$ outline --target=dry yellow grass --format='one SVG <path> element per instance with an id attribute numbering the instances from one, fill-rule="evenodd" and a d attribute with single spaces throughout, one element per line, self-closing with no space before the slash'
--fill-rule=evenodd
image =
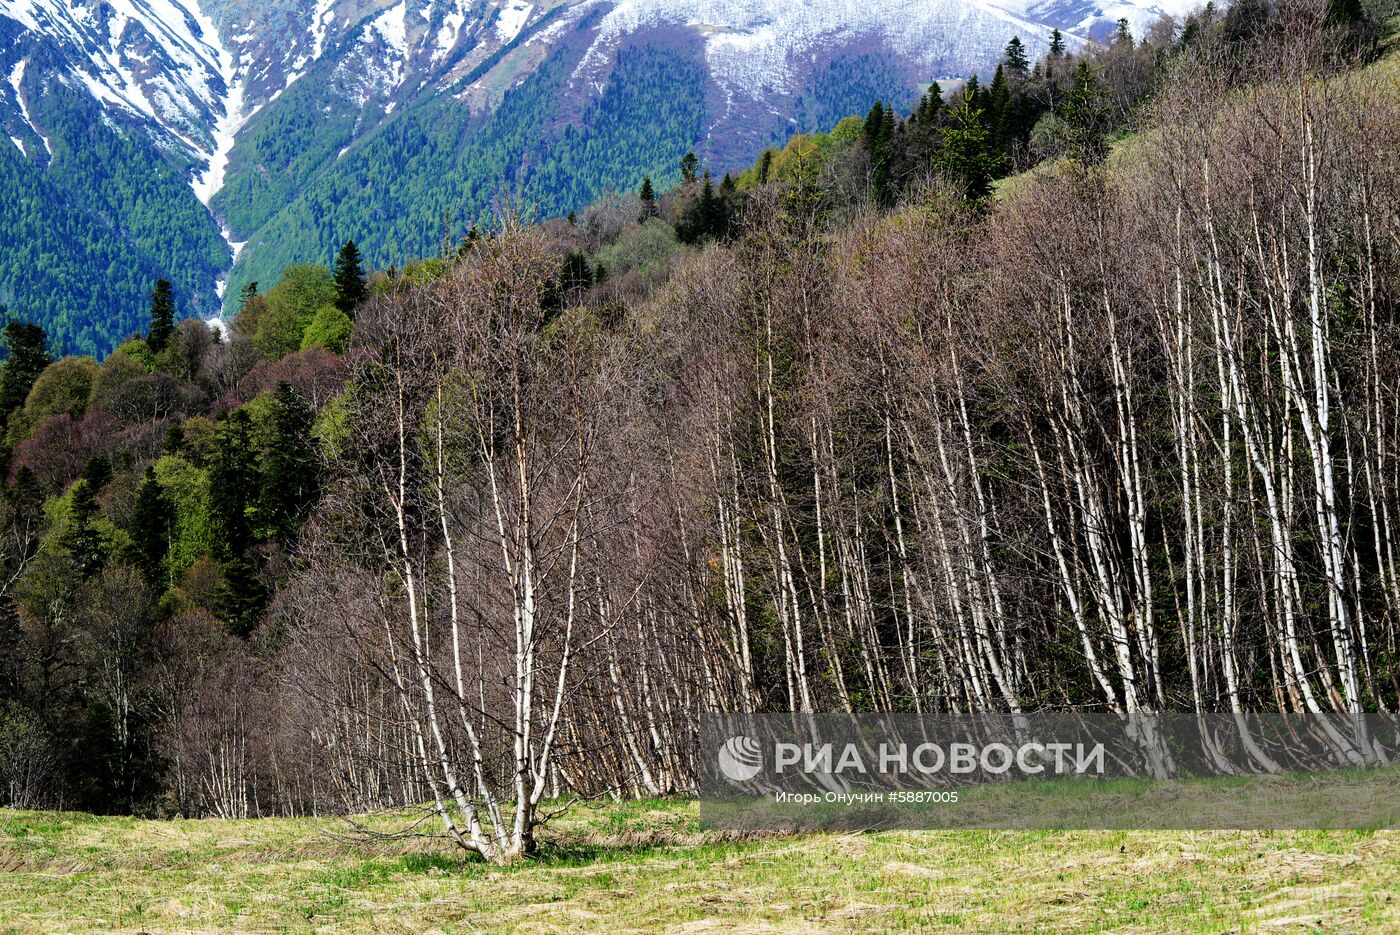
<path id="1" fill-rule="evenodd" d="M 1400 931 L 1400 832 L 902 832 L 735 840 L 700 830 L 693 802 L 620 803 L 573 816 L 552 831 L 540 858 L 500 869 L 463 859 L 438 842 L 418 838 L 375 840 L 344 836 L 345 824 L 332 819 L 162 822 L 38 812 L 0 812 L 0 930 L 16 932 L 428 932 L 507 931 L 550 932 L 1053 931 L 1057 932 Z M 373 818 L 380 829 L 403 826 L 404 815 Z"/>

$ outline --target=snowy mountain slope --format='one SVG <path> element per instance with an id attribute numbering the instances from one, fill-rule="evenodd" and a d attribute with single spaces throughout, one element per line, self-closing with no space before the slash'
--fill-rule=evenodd
<path id="1" fill-rule="evenodd" d="M 214 26 L 190 0 L 0 0 L 0 14 L 17 22 L 32 40 L 9 52 L 23 52 L 25 45 L 45 44 L 63 66 L 57 76 L 68 84 L 82 87 L 105 106 L 146 124 L 148 130 L 165 144 L 182 145 L 192 153 L 208 154 L 213 148 L 214 130 L 229 95 L 232 64 Z M 10 73 L 27 68 L 26 58 L 14 54 Z"/>
<path id="2" fill-rule="evenodd" d="M 706 63 L 725 100 L 757 102 L 791 92 L 804 64 L 833 50 L 880 48 L 927 76 L 961 75 L 989 65 L 1011 34 L 1020 34 L 1035 51 L 1051 26 L 1082 36 L 1104 32 L 1122 15 L 1140 31 L 1160 15 L 1185 13 L 1192 0 L 1089 2 L 1082 0 L 896 0 L 878 4 L 839 0 L 553 0 L 208 0 L 0 0 L 0 14 L 52 49 L 62 65 L 60 79 L 82 86 L 109 111 L 140 125 L 163 147 L 183 151 L 192 159 L 191 185 L 205 203 L 218 191 L 240 127 L 321 62 L 331 60 L 348 107 L 446 89 L 561 5 L 565 14 L 548 34 L 531 38 L 548 46 L 571 29 L 590 28 L 596 35 L 573 77 L 600 90 L 617 47 L 626 38 L 664 27 L 685 27 L 703 36 Z M 28 63 L 11 49 L 4 63 L 13 89 L 21 84 Z"/>
<path id="3" fill-rule="evenodd" d="M 186 217 L 189 198 L 206 207 L 208 234 L 222 243 L 223 260 L 203 261 L 181 297 L 191 311 L 212 314 L 221 298 L 233 263 L 267 274 L 276 262 L 325 259 L 323 246 L 357 228 L 366 212 L 391 216 L 370 229 L 398 230 L 422 212 L 473 213 L 501 180 L 553 173 L 544 205 L 563 211 L 611 187 L 630 187 L 647 171 L 661 179 L 674 170 L 673 148 L 693 147 L 715 171 L 741 166 L 793 131 L 821 128 L 881 97 L 905 107 L 920 84 L 990 71 L 1010 36 L 1019 35 L 1033 56 L 1043 51 L 1051 28 L 1064 30 L 1071 44 L 1106 34 L 1122 16 L 1140 33 L 1162 13 L 1183 14 L 1196 0 L 677 0 L 0 0 L 0 126 L 21 163 L 72 186 L 95 185 L 113 172 L 108 156 L 54 143 L 57 122 L 80 111 L 185 180 L 182 189 L 144 195 L 128 209 Z M 107 206 L 101 215 L 119 237 L 140 224 Z M 625 109 L 637 106 L 670 108 L 669 124 Z M 359 213 L 322 217 L 323 206 L 353 203 Z M 23 299 L 22 289 L 0 281 L 0 302 Z M 365 243 L 371 259 L 404 242 Z M 644 66 L 652 92 L 623 71 Z M 393 168 L 374 191 L 363 190 L 387 164 Z M 683 133 L 685 140 L 660 140 L 661 133 Z M 648 97 L 663 84 L 670 98 Z M 209 279 L 208 262 L 225 270 Z M 318 235 L 303 249 L 308 226 Z"/>

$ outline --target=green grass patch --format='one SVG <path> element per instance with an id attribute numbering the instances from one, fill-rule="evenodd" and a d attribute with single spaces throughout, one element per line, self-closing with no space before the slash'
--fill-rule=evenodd
<path id="1" fill-rule="evenodd" d="M 0 812 L 0 932 L 350 932 L 965 931 L 1050 932 L 1397 931 L 1400 923 L 1400 832 L 910 831 L 741 838 L 700 829 L 695 802 L 670 799 L 575 808 L 547 831 L 538 858 L 497 868 L 463 856 L 436 838 L 359 836 L 341 819 L 150 821 L 42 812 Z M 409 826 L 413 814 L 364 816 L 359 823 L 381 832 Z"/>

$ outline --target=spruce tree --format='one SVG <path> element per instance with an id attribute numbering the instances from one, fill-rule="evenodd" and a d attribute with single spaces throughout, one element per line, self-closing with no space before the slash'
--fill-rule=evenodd
<path id="1" fill-rule="evenodd" d="M 146 340 L 151 350 L 157 353 L 164 350 L 174 329 L 174 321 L 176 312 L 172 284 L 167 279 L 158 279 L 151 296 L 150 315 L 150 324 Z"/>
<path id="2" fill-rule="evenodd" d="M 113 476 L 113 471 L 111 463 L 108 458 L 98 453 L 89 458 L 78 476 L 85 480 L 94 494 L 100 493 L 103 488 L 110 482 Z"/>
<path id="3" fill-rule="evenodd" d="M 995 148 L 991 133 L 984 123 L 984 115 L 970 89 L 965 89 L 959 106 L 951 110 L 949 123 L 944 131 L 942 147 L 934 162 L 951 178 L 964 186 L 969 201 L 977 202 L 989 193 L 991 180 L 998 174 L 1001 166 L 1001 157 Z"/>
<path id="4" fill-rule="evenodd" d="M 871 197 L 875 204 L 885 207 L 893 201 L 889 170 L 890 141 L 893 131 L 893 108 L 886 109 L 881 100 L 877 100 L 866 116 L 862 131 L 862 141 L 870 160 Z"/>
<path id="5" fill-rule="evenodd" d="M 1047 54 L 1049 58 L 1054 59 L 1064 57 L 1066 50 L 1066 45 L 1062 34 L 1060 30 L 1057 28 L 1052 30 L 1048 52 Z"/>
<path id="6" fill-rule="evenodd" d="M 566 301 L 577 301 L 594 283 L 594 272 L 585 255 L 578 251 L 569 251 L 563 261 L 560 273 L 560 289 Z"/>
<path id="7" fill-rule="evenodd" d="M 1029 75 L 1030 63 L 1025 51 L 1024 45 L 1018 36 L 1013 36 L 1003 52 L 1002 63 L 1005 69 L 1006 77 L 1009 82 L 1018 83 L 1024 80 Z"/>
<path id="8" fill-rule="evenodd" d="M 368 297 L 368 293 L 361 264 L 361 256 L 353 240 L 347 240 L 339 252 L 334 263 L 334 277 L 337 294 L 335 304 L 339 310 L 352 317 L 354 309 Z"/>
<path id="9" fill-rule="evenodd" d="M 999 64 L 987 94 L 987 118 L 992 131 L 992 144 L 1002 158 L 1009 152 L 1015 137 L 1014 116 L 1011 96 L 1003 66 Z"/>
<path id="10" fill-rule="evenodd" d="M 245 410 L 237 409 L 225 416 L 216 429 L 214 450 L 209 468 L 210 502 L 212 516 L 219 533 L 218 552 L 226 559 L 239 556 L 252 540 L 248 514 L 251 499 L 260 487 L 255 453 L 251 445 L 251 421 Z"/>
<path id="11" fill-rule="evenodd" d="M 23 405 L 35 381 L 51 361 L 46 345 L 47 337 L 43 328 L 27 322 L 11 321 L 4 327 L 3 340 L 7 353 L 6 361 L 0 369 L 0 428 L 8 423 L 9 416 L 17 408 Z"/>
<path id="12" fill-rule="evenodd" d="M 233 635 L 245 637 L 250 634 L 267 604 L 268 590 L 257 576 L 251 564 L 241 556 L 229 559 L 222 564 L 222 581 L 215 590 L 212 602 L 214 611 Z"/>
<path id="13" fill-rule="evenodd" d="M 1062 109 L 1062 116 L 1069 128 L 1068 137 L 1075 157 L 1085 164 L 1092 165 L 1101 162 L 1107 153 L 1105 137 L 1105 111 L 1099 86 L 1097 70 L 1084 58 L 1076 66 L 1073 86 Z"/>
<path id="14" fill-rule="evenodd" d="M 763 151 L 758 163 L 758 181 L 760 185 L 764 185 L 769 181 L 774 155 L 773 150 L 770 148 Z"/>
<path id="15" fill-rule="evenodd" d="M 243 286 L 240 292 L 239 307 L 240 312 L 247 307 L 248 303 L 254 298 L 258 296 L 258 289 L 259 285 L 257 281 L 251 281 Z"/>
<path id="16" fill-rule="evenodd" d="M 170 505 L 156 477 L 154 468 L 148 466 L 132 509 L 129 533 L 132 540 L 132 561 L 142 572 L 148 584 L 158 591 L 163 590 L 163 563 L 169 547 L 169 531 L 172 514 Z"/>
<path id="17" fill-rule="evenodd" d="M 276 538 L 286 540 L 295 535 L 299 523 L 315 497 L 318 475 L 315 447 L 311 435 L 314 416 L 311 409 L 287 382 L 281 380 L 275 389 L 272 419 L 272 438 L 265 457 L 259 504 L 260 519 Z"/>
<path id="18" fill-rule="evenodd" d="M 168 428 L 162 440 L 161 453 L 165 455 L 179 456 L 182 452 L 185 440 L 184 428 L 176 422 Z"/>
<path id="19" fill-rule="evenodd" d="M 680 162 L 680 167 L 682 175 L 682 181 L 687 185 L 696 181 L 699 168 L 699 160 L 693 151 L 689 151 L 683 156 Z"/>
<path id="20" fill-rule="evenodd" d="M 639 194 L 641 205 L 640 221 L 644 222 L 648 219 L 656 216 L 657 212 L 656 200 L 653 185 L 649 175 L 643 179 Z"/>
<path id="21" fill-rule="evenodd" d="M 67 528 L 60 541 L 71 557 L 78 579 L 85 581 L 100 572 L 105 563 L 108 550 L 105 539 L 94 523 L 99 513 L 94 491 L 86 480 L 78 479 L 70 490 L 70 505 Z"/>

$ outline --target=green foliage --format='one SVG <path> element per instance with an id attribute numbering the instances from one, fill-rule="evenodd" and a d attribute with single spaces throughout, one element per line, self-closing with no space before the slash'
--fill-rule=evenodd
<path id="1" fill-rule="evenodd" d="M 87 580 L 100 571 L 105 563 L 109 550 L 108 542 L 96 522 L 99 512 L 93 487 L 84 479 L 78 479 L 67 494 L 68 504 L 67 521 L 59 539 L 59 544 L 71 558 L 75 572 L 80 580 Z"/>
<path id="2" fill-rule="evenodd" d="M 318 464 L 312 436 L 313 412 L 287 382 L 279 382 L 273 397 L 271 438 L 265 450 L 261 491 L 258 506 L 259 519 L 267 535 L 284 540 L 292 537 L 317 491 Z"/>
<path id="3" fill-rule="evenodd" d="M 149 375 L 148 369 L 140 360 L 129 354 L 123 349 L 118 349 L 108 356 L 92 383 L 87 407 L 91 409 L 106 409 L 109 401 L 113 399 L 119 389 L 131 380 Z"/>
<path id="4" fill-rule="evenodd" d="M 1030 62 L 1025 52 L 1025 47 L 1018 36 L 1013 36 L 1009 41 L 1003 53 L 1001 64 L 1005 70 L 1007 77 L 1013 81 L 1022 81 L 1030 74 Z"/>
<path id="5" fill-rule="evenodd" d="M 676 236 L 681 242 L 695 244 L 710 240 L 726 239 L 731 231 L 733 212 L 726 192 L 717 193 L 708 172 L 706 172 L 699 193 L 686 207 L 676 227 Z"/>
<path id="6" fill-rule="evenodd" d="M 83 88 L 50 80 L 42 91 L 36 86 L 25 87 L 34 124 L 44 128 L 54 151 L 51 161 L 43 163 L 44 143 L 29 130 L 21 130 L 31 160 L 12 145 L 0 150 L 0 295 L 27 319 L 44 328 L 57 350 L 101 356 L 144 325 L 151 283 L 162 276 L 172 281 L 177 308 L 190 312 L 212 312 L 217 305 L 212 283 L 228 262 L 229 250 L 210 214 L 190 190 L 184 158 L 160 150 L 141 133 L 112 122 Z"/>
<path id="7" fill-rule="evenodd" d="M 212 515 L 208 473 L 178 455 L 165 455 L 154 464 L 155 477 L 166 499 L 171 513 L 169 544 L 165 560 L 167 573 L 170 579 L 180 578 L 198 557 L 214 552 L 218 536 Z"/>
<path id="8" fill-rule="evenodd" d="M 6 356 L 5 364 L 0 365 L 0 428 L 7 423 L 11 413 L 25 402 L 35 382 L 51 361 L 47 348 L 47 338 L 43 329 L 28 322 L 11 321 L 4 328 L 3 339 Z"/>
<path id="9" fill-rule="evenodd" d="M 633 269 L 645 270 L 673 255 L 680 247 L 675 230 L 662 220 L 653 218 L 641 225 L 630 230 L 613 243 L 599 251 L 595 258 L 598 265 L 604 267 L 610 276 L 622 275 Z"/>
<path id="10" fill-rule="evenodd" d="M 310 432 L 320 456 L 324 458 L 334 458 L 339 452 L 346 439 L 349 423 L 349 419 L 346 400 L 343 394 L 337 396 L 321 407 Z"/>
<path id="11" fill-rule="evenodd" d="M 680 161 L 680 168 L 682 184 L 688 185 L 696 181 L 699 164 L 699 160 L 693 151 L 687 151 Z"/>
<path id="12" fill-rule="evenodd" d="M 129 528 L 132 544 L 130 552 L 133 562 L 140 570 L 152 587 L 161 591 L 174 521 L 174 511 L 159 482 L 154 467 L 148 467 L 133 505 Z"/>
<path id="13" fill-rule="evenodd" d="M 335 307 L 348 316 L 352 314 L 355 308 L 368 297 L 360 254 L 353 240 L 347 240 L 338 253 L 334 265 L 334 280 L 337 293 Z"/>
<path id="14" fill-rule="evenodd" d="M 322 307 L 335 304 L 339 295 L 334 278 L 324 266 L 302 264 L 288 267 L 275 287 L 258 300 L 263 304 L 253 337 L 254 343 L 266 356 L 277 358 L 301 349 L 303 333 Z"/>
<path id="15" fill-rule="evenodd" d="M 173 288 L 170 281 L 162 278 L 157 280 L 150 298 L 150 322 L 146 338 L 146 342 L 150 350 L 157 355 L 164 350 L 173 330 L 176 312 Z"/>
<path id="16" fill-rule="evenodd" d="M 269 594 L 267 587 L 260 581 L 250 563 L 242 557 L 233 557 L 221 565 L 222 579 L 214 594 L 212 608 L 234 635 L 244 637 L 251 633 L 267 603 Z"/>
<path id="17" fill-rule="evenodd" d="M 332 304 L 320 308 L 315 314 L 303 333 L 299 350 L 322 348 L 338 353 L 345 353 L 354 326 L 348 315 Z"/>
<path id="18" fill-rule="evenodd" d="M 11 415 L 7 438 L 12 446 L 33 433 L 46 418 L 63 412 L 75 418 L 85 413 L 94 383 L 101 370 L 100 365 L 90 357 L 68 357 L 50 364 L 35 381 L 22 408 Z"/>
<path id="19" fill-rule="evenodd" d="M 116 350 L 139 362 L 148 373 L 156 371 L 156 357 L 144 338 L 134 337 L 122 343 Z"/>
<path id="20" fill-rule="evenodd" d="M 249 508 L 259 488 L 257 453 L 252 444 L 252 422 L 246 410 L 238 409 L 228 414 L 217 426 L 209 469 L 210 509 L 217 535 L 215 554 L 226 560 L 240 556 L 251 542 Z"/>
<path id="21" fill-rule="evenodd" d="M 985 197 L 990 190 L 991 181 L 997 175 L 1002 163 L 991 132 L 983 122 L 983 110 L 977 106 L 973 92 L 966 90 L 960 105 L 950 111 L 950 122 L 943 132 L 943 144 L 935 163 L 952 178 L 963 186 L 969 199 L 975 200 Z"/>
<path id="22" fill-rule="evenodd" d="M 319 166 L 287 175 L 290 187 L 257 211 L 240 201 L 250 193 L 251 176 L 262 171 L 254 158 L 231 160 L 229 184 L 217 200 L 239 239 L 257 235 L 229 279 L 233 296 L 249 280 L 271 281 L 287 263 L 332 254 L 353 235 L 369 269 L 403 265 L 405 258 L 438 254 L 445 231 L 454 241 L 469 225 L 490 213 L 504 188 L 544 215 L 561 215 L 590 203 L 609 190 L 634 190 L 648 174 L 659 185 L 675 182 L 680 157 L 702 139 L 706 76 L 698 43 L 692 55 L 677 55 L 673 45 L 624 47 L 600 97 L 577 115 L 564 87 L 576 63 L 568 56 L 552 56 L 526 82 L 508 91 L 497 110 L 478 116 L 451 98 L 431 100 L 397 111 L 381 129 L 336 159 L 337 149 L 323 150 Z M 312 125 L 324 118 L 314 95 L 292 96 L 293 87 L 274 109 L 282 120 Z M 255 118 L 257 146 L 269 145 L 274 134 Z"/>
<path id="23" fill-rule="evenodd" d="M 1068 140 L 1075 157 L 1089 164 L 1101 163 L 1107 152 L 1106 133 L 1109 128 L 1097 69 L 1086 58 L 1077 64 L 1074 74 L 1074 84 L 1068 99 L 1061 112 L 1068 129 Z"/>

